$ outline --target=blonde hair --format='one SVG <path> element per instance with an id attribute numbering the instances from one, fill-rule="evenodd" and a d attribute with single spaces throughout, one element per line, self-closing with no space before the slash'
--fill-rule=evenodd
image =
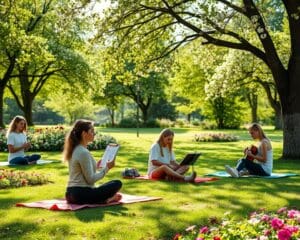
<path id="1" fill-rule="evenodd" d="M 27 131 L 27 122 L 25 118 L 22 116 L 18 115 L 14 117 L 10 123 L 7 131 L 6 137 L 8 137 L 9 133 L 14 132 L 15 132 L 17 128 L 17 124 L 22 121 L 26 122 L 25 123 L 24 130 L 23 128 L 23 133 Z"/>
<path id="2" fill-rule="evenodd" d="M 257 123 L 252 123 L 248 129 L 249 131 L 251 130 L 258 131 L 259 133 L 259 135 L 261 139 L 265 138 L 268 139 L 261 126 Z"/>
<path id="3" fill-rule="evenodd" d="M 63 158 L 65 161 L 69 161 L 71 159 L 73 151 L 74 151 L 75 147 L 79 145 L 82 139 L 82 132 L 88 132 L 93 126 L 93 122 L 88 120 L 80 119 L 81 120 L 77 120 L 73 125 L 71 129 L 67 134 L 65 138 L 63 154 Z"/>
<path id="4" fill-rule="evenodd" d="M 174 136 L 174 132 L 171 129 L 167 128 L 165 129 L 163 129 L 160 134 L 158 139 L 157 141 L 158 145 L 159 143 L 161 156 L 165 156 L 163 154 L 162 145 L 163 147 L 163 139 L 166 137 L 170 136 Z M 168 147 L 170 153 L 172 152 L 173 142 L 172 140 L 172 142 Z"/>

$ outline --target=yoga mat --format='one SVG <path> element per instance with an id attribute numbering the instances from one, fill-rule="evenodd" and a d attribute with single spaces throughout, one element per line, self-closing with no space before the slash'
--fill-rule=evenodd
<path id="1" fill-rule="evenodd" d="M 73 211 L 85 208 L 88 208 L 103 207 L 116 205 L 133 203 L 140 202 L 144 202 L 158 200 L 163 199 L 160 197 L 138 196 L 120 193 L 122 195 L 122 199 L 119 201 L 106 204 L 81 204 L 83 205 L 75 204 L 68 204 L 65 199 L 60 199 L 44 200 L 35 202 L 27 203 L 17 203 L 16 206 L 19 207 L 40 208 L 49 209 L 47 210 L 66 211 Z"/>
<path id="2" fill-rule="evenodd" d="M 293 176 L 297 176 L 299 174 L 291 173 L 272 173 L 271 176 L 266 176 L 248 175 L 243 176 L 240 178 L 262 178 L 273 179 L 289 177 Z M 225 171 L 218 171 L 213 173 L 207 174 L 204 176 L 208 176 L 225 177 L 232 177 Z"/>
<path id="3" fill-rule="evenodd" d="M 194 181 L 194 183 L 202 183 L 210 181 L 215 181 L 220 179 L 216 177 L 196 177 Z M 170 180 L 158 179 L 151 179 L 146 175 L 142 176 L 136 177 L 122 177 L 125 179 L 132 179 L 143 180 L 160 181 L 168 181 Z M 181 181 L 170 181 L 173 182 L 187 183 L 189 182 Z"/>
<path id="4" fill-rule="evenodd" d="M 0 162 L 0 166 L 26 166 L 28 165 L 13 164 L 9 164 L 9 162 L 7 161 L 5 162 Z M 39 165 L 51 163 L 54 161 L 50 160 L 44 160 L 40 159 L 39 161 L 38 159 L 36 164 L 40 164 Z M 34 163 L 33 165 L 35 165 Z"/>

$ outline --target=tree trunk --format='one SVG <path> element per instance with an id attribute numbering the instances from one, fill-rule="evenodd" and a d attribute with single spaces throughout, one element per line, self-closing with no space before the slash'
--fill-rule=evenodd
<path id="1" fill-rule="evenodd" d="M 275 110 L 275 121 L 274 119 L 275 130 L 282 130 L 283 128 L 282 115 L 281 110 L 282 109 L 278 108 L 273 109 Z"/>
<path id="2" fill-rule="evenodd" d="M 2 86 L 0 89 L 0 128 L 5 128 L 5 126 L 3 118 L 3 110 L 4 102 L 3 104 L 4 89 Z"/>
<path id="3" fill-rule="evenodd" d="M 281 156 L 285 159 L 295 159 L 299 160 L 300 152 L 300 113 L 297 113 L 293 114 L 289 114 L 283 115 L 283 156 Z"/>
<path id="4" fill-rule="evenodd" d="M 32 111 L 32 107 L 33 101 L 31 97 L 28 97 L 24 103 L 24 108 L 22 109 L 24 113 L 24 115 L 27 121 L 28 126 L 33 126 L 34 124 L 33 125 Z"/>
<path id="5" fill-rule="evenodd" d="M 258 109 L 258 97 L 256 93 L 252 93 L 251 90 L 247 95 L 248 102 L 250 106 L 251 110 L 251 117 L 252 122 L 258 122 L 257 107 Z"/>
<path id="6" fill-rule="evenodd" d="M 285 93 L 281 99 L 282 106 L 283 124 L 283 159 L 291 159 L 300 160 L 300 97 L 299 93 L 300 85 L 300 58 L 296 56 L 292 56 L 289 63 L 289 69 L 287 75 Z"/>

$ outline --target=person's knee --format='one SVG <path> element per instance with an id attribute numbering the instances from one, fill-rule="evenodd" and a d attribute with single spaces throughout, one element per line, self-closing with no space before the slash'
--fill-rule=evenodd
<path id="1" fill-rule="evenodd" d="M 114 184 L 116 188 L 117 189 L 121 189 L 123 184 L 122 183 L 120 180 L 114 180 Z"/>

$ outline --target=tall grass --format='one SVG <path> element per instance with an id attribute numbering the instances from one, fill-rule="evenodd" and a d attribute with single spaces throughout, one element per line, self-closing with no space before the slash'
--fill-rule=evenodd
<path id="1" fill-rule="evenodd" d="M 62 153 L 56 152 L 42 152 L 43 159 L 56 160 L 56 162 L 48 165 L 24 166 L 16 168 L 26 171 L 38 171 L 42 173 L 50 173 L 50 177 L 55 183 L 39 186 L 0 190 L 0 239 L 113 239 L 117 240 L 136 239 L 171 239 L 178 232 L 190 225 L 205 223 L 209 217 L 215 216 L 220 217 L 227 211 L 231 211 L 236 217 L 246 216 L 249 212 L 259 208 L 265 208 L 269 210 L 275 210 L 283 206 L 300 206 L 300 176 L 280 179 L 235 179 L 227 178 L 212 182 L 204 183 L 199 185 L 158 181 L 123 180 L 122 192 L 132 194 L 164 197 L 159 201 L 122 205 L 111 207 L 88 209 L 71 212 L 55 212 L 42 209 L 35 209 L 14 207 L 17 202 L 30 202 L 46 199 L 63 198 L 68 178 L 68 170 L 66 165 L 60 161 Z M 195 169 L 200 176 L 224 169 L 225 164 L 233 165 L 242 153 L 242 149 L 252 143 L 246 130 L 232 131 L 222 131 L 240 136 L 240 141 L 236 142 L 217 143 L 209 142 L 201 143 L 193 141 L 194 134 L 201 132 L 196 129 L 175 129 L 175 138 L 174 149 L 178 160 L 184 157 L 185 153 L 197 151 L 203 154 L 197 162 Z M 111 170 L 102 182 L 117 178 L 120 179 L 122 170 L 126 167 L 136 167 L 142 175 L 147 172 L 148 153 L 151 145 L 158 136 L 160 129 L 139 129 L 139 137 L 137 138 L 135 129 L 110 129 L 102 128 L 97 131 L 114 136 L 121 145 L 117 158 L 116 167 Z M 274 151 L 274 172 L 294 172 L 300 174 L 300 159 L 296 161 L 280 160 L 282 149 L 282 132 L 269 129 L 265 132 L 272 140 Z M 96 159 L 101 157 L 104 151 L 92 152 Z M 8 153 L 0 153 L 1 161 L 5 161 Z"/>

